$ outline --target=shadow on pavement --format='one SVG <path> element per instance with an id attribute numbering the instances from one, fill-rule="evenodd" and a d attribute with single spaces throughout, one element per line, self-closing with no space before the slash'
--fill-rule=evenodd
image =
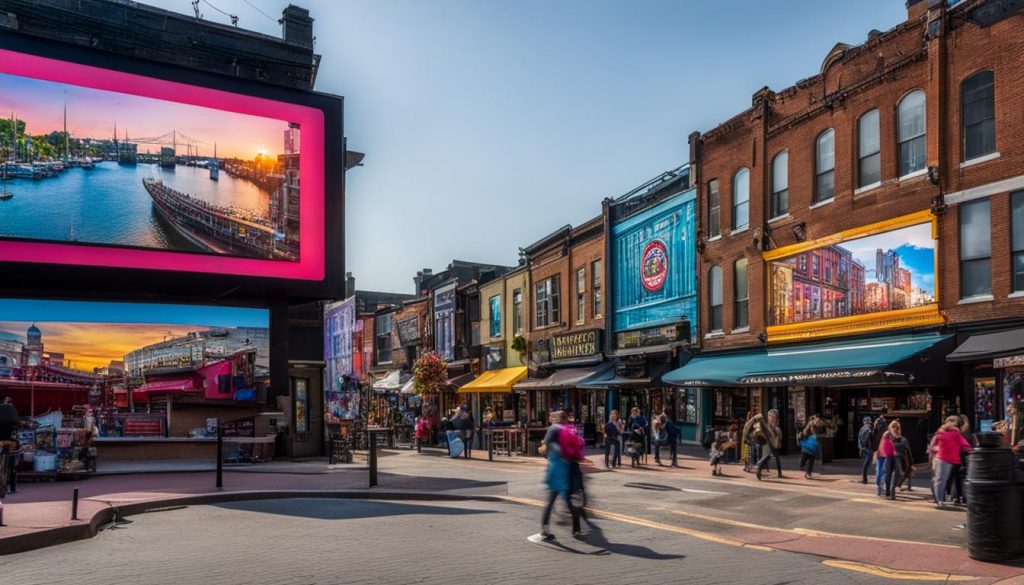
<path id="1" fill-rule="evenodd" d="M 611 542 L 607 538 L 599 526 L 588 521 L 589 530 L 577 539 L 583 542 L 600 549 L 606 550 L 613 554 L 652 560 L 668 560 L 685 558 L 685 555 L 659 553 L 645 546 L 632 544 Z"/>
<path id="2" fill-rule="evenodd" d="M 225 509 L 324 520 L 340 520 L 409 515 L 429 515 L 454 516 L 501 513 L 494 510 L 470 509 L 451 507 L 390 502 L 349 500 L 315 499 L 286 499 L 276 500 L 250 501 L 218 504 L 213 505 Z"/>

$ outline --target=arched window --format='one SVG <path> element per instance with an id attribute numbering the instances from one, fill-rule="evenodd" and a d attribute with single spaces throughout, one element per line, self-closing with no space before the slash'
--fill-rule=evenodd
<path id="1" fill-rule="evenodd" d="M 881 180 L 880 157 L 879 114 L 878 110 L 874 109 L 867 112 L 861 116 L 858 122 L 858 187 L 862 188 L 877 185 Z"/>
<path id="2" fill-rule="evenodd" d="M 815 183 L 814 202 L 817 203 L 829 200 L 834 197 L 835 163 L 835 142 L 833 129 L 829 129 L 822 132 L 817 138 L 815 150 L 816 154 L 815 165 Z"/>
<path id="3" fill-rule="evenodd" d="M 963 145 L 962 160 L 967 161 L 996 152 L 994 89 L 994 76 L 992 70 L 984 70 L 971 75 L 962 82 L 961 91 L 962 125 Z"/>
<path id="4" fill-rule="evenodd" d="M 926 154 L 926 130 L 925 126 L 926 114 L 926 104 L 925 93 L 921 90 L 915 90 L 905 96 L 899 103 L 897 109 L 897 120 L 899 152 L 899 176 L 905 176 L 925 168 Z"/>
<path id="5" fill-rule="evenodd" d="M 772 185 L 771 208 L 771 217 L 778 217 L 788 214 L 788 150 L 783 150 L 774 157 L 772 164 Z"/>
<path id="6" fill-rule="evenodd" d="M 723 300 L 722 269 L 718 266 L 712 266 L 709 270 L 709 275 L 708 290 L 710 302 L 710 308 L 709 331 L 716 332 L 723 330 Z"/>
<path id="7" fill-rule="evenodd" d="M 720 222 L 721 206 L 719 192 L 719 183 L 718 179 L 713 179 L 708 182 L 708 195 L 707 199 L 708 213 L 708 237 L 713 238 L 720 235 L 721 221 Z"/>
<path id="8" fill-rule="evenodd" d="M 732 206 L 732 230 L 746 229 L 749 225 L 749 170 L 746 168 L 742 168 L 734 175 L 732 195 L 733 199 Z"/>

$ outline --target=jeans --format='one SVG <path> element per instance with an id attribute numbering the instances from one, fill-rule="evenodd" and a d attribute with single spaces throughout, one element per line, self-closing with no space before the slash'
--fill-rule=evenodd
<path id="1" fill-rule="evenodd" d="M 580 516 L 579 512 L 572 503 L 571 498 L 568 491 L 562 492 L 550 491 L 547 504 L 543 512 L 542 521 L 542 527 L 546 530 L 549 524 L 552 511 L 556 500 L 560 494 L 568 508 L 572 518 L 572 532 L 580 532 Z"/>
<path id="2" fill-rule="evenodd" d="M 872 452 L 868 451 L 862 451 L 861 455 L 863 460 L 862 473 L 862 483 L 867 483 L 868 479 L 868 472 L 871 465 L 873 456 Z"/>
<path id="3" fill-rule="evenodd" d="M 814 464 L 817 455 L 805 452 L 801 452 L 800 467 L 802 468 L 806 465 L 807 467 L 806 474 L 809 475 L 813 473 Z"/>
<path id="4" fill-rule="evenodd" d="M 660 450 L 663 445 L 668 447 L 672 462 L 672 465 L 677 465 L 677 451 L 678 445 L 677 441 L 667 440 L 664 442 L 654 442 L 654 448 L 655 460 L 657 463 L 661 463 L 660 454 Z"/>
<path id="5" fill-rule="evenodd" d="M 884 479 L 886 458 L 879 455 L 876 459 L 876 486 L 878 495 L 882 495 L 884 492 Z"/>
<path id="6" fill-rule="evenodd" d="M 463 454 L 465 458 L 471 458 L 472 444 L 473 438 L 473 431 L 462 431 L 462 437 L 464 445 L 464 452 Z"/>
<path id="7" fill-rule="evenodd" d="M 621 465 L 621 445 L 619 437 L 607 437 L 605 441 L 605 467 L 613 466 L 616 467 Z"/>
<path id="8" fill-rule="evenodd" d="M 957 500 L 965 497 L 963 486 L 964 472 L 964 468 L 962 464 L 954 464 L 950 477 L 947 481 L 945 489 L 946 493 L 949 493 L 952 499 Z"/>
<path id="9" fill-rule="evenodd" d="M 779 476 L 782 476 L 782 469 L 781 460 L 775 451 L 774 447 L 770 444 L 767 444 L 766 447 L 768 452 L 761 457 L 757 464 L 757 470 L 767 469 L 771 458 L 774 458 Z"/>
<path id="10" fill-rule="evenodd" d="M 942 505 L 945 501 L 945 488 L 953 472 L 954 464 L 943 461 L 936 458 L 932 462 L 932 489 L 936 504 Z"/>
<path id="11" fill-rule="evenodd" d="M 885 494 L 887 497 L 894 498 L 898 487 L 902 479 L 902 461 L 895 458 L 886 458 L 885 469 L 885 477 L 884 481 L 885 489 Z"/>
<path id="12" fill-rule="evenodd" d="M 748 447 L 748 463 L 751 468 L 756 467 L 761 455 L 762 450 L 760 445 L 755 442 L 751 442 Z"/>

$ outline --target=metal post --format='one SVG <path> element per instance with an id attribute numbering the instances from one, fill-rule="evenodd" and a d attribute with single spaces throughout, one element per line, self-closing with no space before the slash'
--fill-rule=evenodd
<path id="1" fill-rule="evenodd" d="M 223 427 L 218 424 L 217 429 L 217 443 L 216 480 L 216 488 L 221 489 L 223 486 Z"/>
<path id="2" fill-rule="evenodd" d="M 3 522 L 3 503 L 1 499 L 0 502 L 0 527 L 1 527 L 5 526 Z"/>
<path id="3" fill-rule="evenodd" d="M 493 462 L 493 442 L 494 430 L 485 430 L 486 437 L 488 445 L 488 460 Z"/>
<path id="4" fill-rule="evenodd" d="M 375 433 L 376 432 L 370 431 L 367 433 L 370 444 L 368 453 L 369 475 L 369 488 L 376 487 L 378 483 L 377 470 L 377 447 Z"/>
<path id="5" fill-rule="evenodd" d="M 79 488 L 74 488 L 73 493 L 72 507 L 71 516 L 71 520 L 78 520 L 78 512 L 79 492 Z"/>
<path id="6" fill-rule="evenodd" d="M 335 442 L 334 433 L 329 433 L 329 464 L 334 466 L 335 462 Z"/>

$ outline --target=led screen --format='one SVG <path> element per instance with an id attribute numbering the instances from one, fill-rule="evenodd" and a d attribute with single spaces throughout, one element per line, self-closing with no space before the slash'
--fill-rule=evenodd
<path id="1" fill-rule="evenodd" d="M 0 50 L 0 247 L 8 260 L 165 269 L 309 279 L 323 278 L 323 113 L 316 109 Z"/>

